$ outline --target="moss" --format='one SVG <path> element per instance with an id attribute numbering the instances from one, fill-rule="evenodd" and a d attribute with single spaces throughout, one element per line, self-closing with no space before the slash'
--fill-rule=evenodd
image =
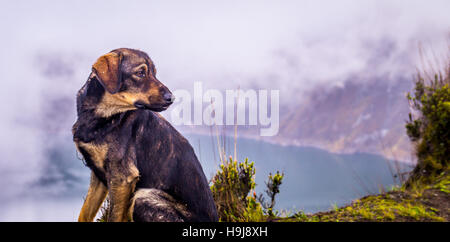
<path id="1" fill-rule="evenodd" d="M 400 188 L 394 191 L 378 195 L 373 195 L 354 200 L 350 205 L 342 207 L 332 206 L 331 210 L 327 212 L 321 212 L 313 214 L 306 214 L 302 211 L 297 212 L 294 216 L 279 220 L 283 221 L 320 222 L 337 222 L 344 221 L 348 222 L 359 221 L 372 221 L 379 222 L 402 221 L 448 221 L 450 211 L 449 206 L 450 176 L 448 172 L 444 172 L 435 178 L 434 183 L 423 186 L 417 186 L 410 189 Z"/>
<path id="2" fill-rule="evenodd" d="M 450 192 L 450 173 L 447 168 L 447 171 L 441 173 L 441 174 L 433 176 L 433 180 L 434 182 L 424 184 L 423 182 L 417 181 L 411 184 L 410 183 L 410 188 L 407 190 L 411 193 L 415 195 L 415 197 L 419 197 L 422 196 L 423 192 L 430 189 L 437 189 L 442 192 L 449 194 Z"/>
<path id="3" fill-rule="evenodd" d="M 433 185 L 432 188 L 439 189 L 440 191 L 445 193 L 448 194 L 450 193 L 450 176 L 444 174 L 440 177 L 437 178 L 437 180 L 436 184 Z"/>
<path id="4" fill-rule="evenodd" d="M 328 212 L 322 212 L 311 215 L 308 215 L 302 212 L 297 213 L 290 221 L 294 221 L 311 222 L 315 221 L 326 222 L 332 222 L 347 221 L 351 222 L 356 221 L 376 221 L 380 222 L 399 221 L 446 221 L 443 217 L 438 216 L 439 209 L 428 206 L 423 203 L 414 196 L 403 192 L 396 192 L 379 195 L 366 197 L 359 200 L 355 200 L 351 205 L 340 208 L 335 208 Z"/>

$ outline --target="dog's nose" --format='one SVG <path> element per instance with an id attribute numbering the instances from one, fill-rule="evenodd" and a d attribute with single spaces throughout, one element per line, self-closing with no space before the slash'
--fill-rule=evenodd
<path id="1" fill-rule="evenodd" d="M 175 97 L 172 93 L 168 92 L 163 95 L 163 99 L 167 102 L 173 103 L 175 99 Z"/>

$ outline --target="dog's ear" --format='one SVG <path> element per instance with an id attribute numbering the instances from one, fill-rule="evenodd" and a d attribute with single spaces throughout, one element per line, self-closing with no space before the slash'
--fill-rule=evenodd
<path id="1" fill-rule="evenodd" d="M 118 92 L 120 88 L 122 80 L 120 67 L 121 63 L 123 57 L 121 53 L 110 52 L 110 53 L 104 55 L 100 57 L 92 67 L 94 73 L 98 80 L 109 93 L 113 94 Z"/>

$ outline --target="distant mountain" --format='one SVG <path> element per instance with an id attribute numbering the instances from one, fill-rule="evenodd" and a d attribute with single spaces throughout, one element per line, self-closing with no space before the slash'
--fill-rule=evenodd
<path id="1" fill-rule="evenodd" d="M 408 104 L 404 94 L 412 88 L 412 82 L 408 80 L 402 80 L 392 83 L 377 79 L 366 82 L 355 82 L 349 81 L 340 87 L 334 87 L 330 89 L 318 88 L 311 92 L 307 99 L 288 112 L 280 114 L 280 130 L 278 135 L 270 140 L 277 143 L 320 147 L 332 152 L 345 153 L 365 152 L 379 154 L 389 158 L 407 161 L 411 161 L 411 147 L 404 126 L 409 110 Z"/>

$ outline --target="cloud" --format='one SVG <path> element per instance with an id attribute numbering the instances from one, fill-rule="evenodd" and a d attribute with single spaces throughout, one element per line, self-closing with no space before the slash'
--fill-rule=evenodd
<path id="1" fill-rule="evenodd" d="M 3 113 L 0 122 L 2 162 L 0 166 L 2 170 L 16 170 L 28 166 L 30 173 L 36 171 L 42 161 L 41 146 L 44 141 L 38 136 L 49 130 L 42 118 L 43 114 L 62 115 L 66 118 L 57 124 L 59 132 L 69 132 L 74 118 L 74 100 L 76 92 L 86 80 L 92 63 L 98 56 L 118 47 L 138 48 L 148 52 L 156 63 L 159 77 L 171 89 L 192 89 L 194 81 L 202 81 L 205 88 L 225 89 L 230 88 L 280 89 L 281 103 L 286 104 L 317 85 L 337 86 L 351 78 L 365 81 L 376 75 L 388 75 L 394 79 L 399 75 L 411 76 L 418 59 L 416 48 L 419 41 L 431 47 L 438 53 L 448 45 L 447 38 L 450 28 L 449 1 L 356 1 L 347 1 L 131 1 L 10 1 L 3 4 L 0 13 L 0 28 L 3 36 L 0 40 L 0 72 L 2 76 L 2 87 L 0 91 L 0 107 Z M 62 100 L 66 105 L 49 105 L 56 100 Z M 60 111 L 47 112 L 49 107 Z M 0 183 L 8 182 L 3 177 Z"/>

